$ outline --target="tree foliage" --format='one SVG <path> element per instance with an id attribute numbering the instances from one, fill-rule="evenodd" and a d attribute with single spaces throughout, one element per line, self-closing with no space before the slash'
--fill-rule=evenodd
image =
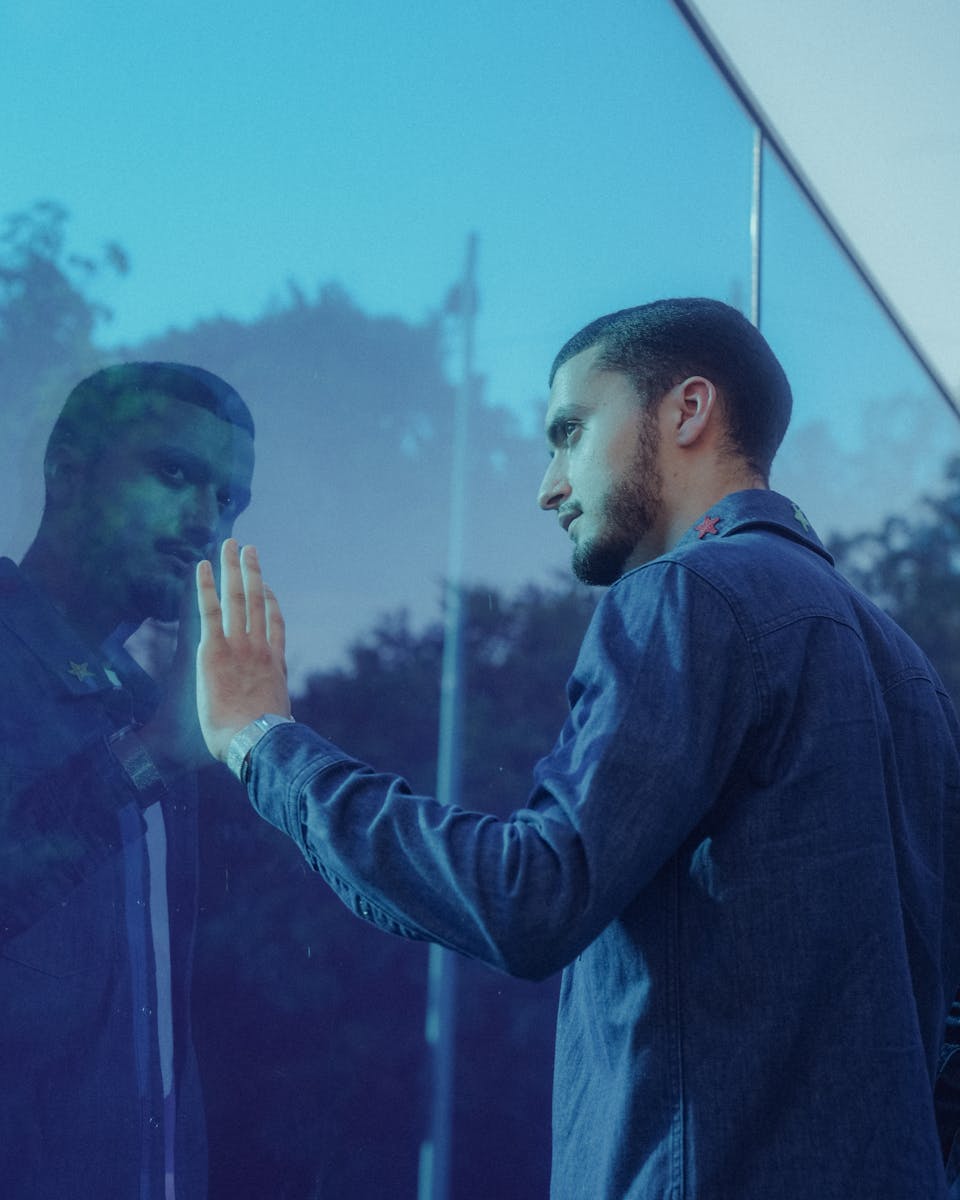
<path id="1" fill-rule="evenodd" d="M 314 667 L 342 660 L 344 643 L 372 626 L 386 608 L 405 608 L 417 628 L 435 617 L 447 560 L 455 391 L 446 372 L 444 321 L 430 314 L 419 323 L 363 312 L 340 287 L 328 284 L 280 301 L 251 323 L 222 317 L 169 333 L 135 349 L 138 356 L 199 363 L 228 379 L 250 404 L 257 426 L 257 459 L 251 508 L 242 517 L 240 536 L 257 544 L 288 619 L 290 666 L 298 682 Z M 477 381 L 469 422 L 469 462 L 463 484 L 467 497 L 463 536 L 466 578 L 511 590 L 531 578 L 544 578 L 568 556 L 565 540 L 535 506 L 535 490 L 543 469 L 542 442 L 520 435 L 509 412 L 483 403 L 482 381 Z M 503 552 L 507 530 L 510 552 Z"/>
<path id="2" fill-rule="evenodd" d="M 110 318 L 110 310 L 90 297 L 89 290 L 97 275 L 106 270 L 125 275 L 129 267 L 125 251 L 115 242 L 107 242 L 97 255 L 81 254 L 67 248 L 68 209 L 48 199 L 6 218 L 0 232 L 0 385 L 3 389 L 3 412 L 26 411 L 38 392 L 78 376 L 95 364 L 97 357 L 93 337 L 99 325 Z"/>
<path id="3" fill-rule="evenodd" d="M 110 312 L 93 298 L 92 290 L 102 272 L 125 274 L 128 264 L 124 251 L 114 243 L 107 243 L 96 256 L 76 253 L 69 246 L 67 209 L 52 201 L 39 201 L 26 211 L 13 213 L 0 222 L 0 412 L 4 420 L 4 436 L 0 443 L 0 476 L 5 482 L 4 504 L 0 505 L 0 542 L 4 553 L 22 554 L 35 531 L 43 501 L 42 464 L 46 439 L 69 388 L 103 361 L 95 344 L 95 334 Z"/>
<path id="4" fill-rule="evenodd" d="M 888 611 L 928 654 L 956 702 L 960 702 L 960 458 L 954 456 L 944 465 L 944 488 L 935 496 L 927 496 L 911 513 L 891 515 L 877 528 L 834 540 L 830 545 L 840 569 L 867 594 Z"/>

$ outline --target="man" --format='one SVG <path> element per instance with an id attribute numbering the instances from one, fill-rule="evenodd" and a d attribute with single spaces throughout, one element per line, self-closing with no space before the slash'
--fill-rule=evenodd
<path id="1" fill-rule="evenodd" d="M 253 424 L 245 404 L 226 383 L 201 368 L 169 363 L 130 363 L 106 368 L 80 383 L 69 396 L 50 437 L 45 458 L 46 501 L 38 533 L 20 565 L 0 559 L 0 1059 L 0 1193 L 15 1200 L 197 1200 L 206 1194 L 205 1138 L 196 1064 L 189 1036 L 189 984 L 196 887 L 196 790 L 189 772 L 209 759 L 201 740 L 193 701 L 196 619 L 181 622 L 177 653 L 162 691 L 123 647 L 147 617 L 176 622 L 185 593 L 194 614 L 192 579 L 196 562 L 214 551 L 248 501 L 253 462 Z"/>
<path id="2" fill-rule="evenodd" d="M 198 684 L 201 722 L 210 751 L 238 771 L 258 812 L 287 833 L 355 913 L 391 932 L 435 941 L 532 980 L 564 968 L 557 1030 L 552 1191 L 555 1200 L 821 1200 L 933 1198 L 946 1194 L 931 1093 L 947 1005 L 960 973 L 957 864 L 960 859 L 960 781 L 955 714 L 932 667 L 904 633 L 839 576 L 800 507 L 767 489 L 770 464 L 788 423 L 792 397 L 781 367 L 760 334 L 737 312 L 712 300 L 666 300 L 600 318 L 570 340 L 555 361 L 545 427 L 552 456 L 538 498 L 572 540 L 574 570 L 585 581 L 609 586 L 586 635 L 569 687 L 570 715 L 553 749 L 538 765 L 527 804 L 507 820 L 446 808 L 364 765 L 288 717 L 280 609 L 262 584 L 255 551 L 224 544 L 223 619 L 209 563 L 197 571 L 202 623 Z"/>

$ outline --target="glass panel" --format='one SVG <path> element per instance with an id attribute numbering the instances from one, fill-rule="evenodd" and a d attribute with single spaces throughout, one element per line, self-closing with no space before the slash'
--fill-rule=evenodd
<path id="1" fill-rule="evenodd" d="M 551 359 L 568 335 L 597 315 L 663 295 L 705 294 L 748 306 L 751 126 L 669 3 L 423 5 L 275 3 L 264 8 L 173 2 L 154 12 L 101 0 L 8 5 L 0 102 L 8 116 L 0 190 L 0 363 L 3 550 L 18 562 L 32 543 L 44 509 L 43 450 L 69 388 L 96 368 L 130 359 L 197 364 L 227 379 L 249 403 L 257 428 L 252 504 L 235 524 L 239 538 L 256 543 L 288 620 L 290 673 L 298 716 L 371 763 L 405 773 L 416 790 L 435 789 L 444 580 L 449 568 L 452 423 L 466 324 L 456 289 L 470 232 L 479 237 L 463 544 L 466 608 L 463 803 L 502 813 L 523 803 L 532 765 L 560 728 L 565 682 L 592 599 L 568 584 L 568 541 L 533 502 L 545 459 L 540 429 Z M 358 922 L 280 833 L 258 819 L 224 771 L 200 775 L 200 922 L 193 971 L 194 1024 L 209 1134 L 211 1196 L 414 1196 L 429 1119 L 431 1058 L 425 1039 L 427 951 Z M 957 428 L 774 164 L 767 170 L 764 328 L 793 379 L 798 413 L 774 482 L 797 495 L 824 533 L 850 534 L 936 488 Z M 453 1195 L 545 1196 L 549 1169 L 549 1092 L 556 982 L 534 987 L 461 962 L 456 991 Z M 141 1012 L 140 1036 L 164 1038 L 150 995 L 135 1003 L 131 978 L 155 989 L 152 954 L 164 907 L 147 884 L 161 859 L 155 832 L 145 860 L 135 826 L 94 904 L 86 929 L 115 938 L 116 974 L 97 978 L 102 1011 Z M 29 699 L 5 718 L 4 739 L 45 782 L 66 768 L 94 811 L 115 815 L 103 736 L 130 721 L 104 701 L 96 722 L 46 760 L 43 706 Z M 192 908 L 192 849 L 168 839 L 174 993 L 182 1001 Z M 137 506 L 100 528 L 89 487 L 76 498 L 75 543 L 119 548 L 107 567 L 131 571 Z M 176 627 L 167 619 L 128 644 L 168 690 Z M 19 981 L 5 990 L 54 1023 L 56 988 L 32 992 Z M 131 1057 L 111 1087 L 126 1112 L 142 1111 Z M 57 664 L 80 685 L 103 653 L 93 645 Z M 145 1138 L 156 1140 L 170 1114 L 143 1104 Z M 103 760 L 89 779 L 70 755 L 95 745 Z M 68 616 L 90 616 L 69 583 L 63 587 Z M 94 1034 L 78 1025 L 75 1043 L 94 1046 Z M 11 649 L 6 680 L 25 667 Z M 110 1182 L 88 1194 L 130 1194 Z M 104 1163 L 131 1155 L 113 1142 Z M 37 652 L 57 642 L 44 624 Z"/>
<path id="2" fill-rule="evenodd" d="M 774 469 L 772 484 L 798 500 L 836 556 L 840 567 L 897 617 L 931 657 L 955 696 L 960 696 L 960 662 L 953 596 L 957 566 L 957 455 L 960 450 L 960 427 L 955 410 L 948 405 L 773 155 L 768 155 L 765 170 L 763 265 L 764 331 L 783 362 L 795 392 L 794 419 Z"/>
<path id="3" fill-rule="evenodd" d="M 795 394 L 794 417 L 776 469 L 775 485 L 811 496 L 804 503 L 823 532 L 848 533 L 877 525 L 894 512 L 907 513 L 924 497 L 942 489 L 944 460 L 957 450 L 960 431 L 955 413 L 944 401 L 874 299 L 773 155 L 767 153 L 765 171 L 763 263 L 764 332 L 783 361 Z"/>

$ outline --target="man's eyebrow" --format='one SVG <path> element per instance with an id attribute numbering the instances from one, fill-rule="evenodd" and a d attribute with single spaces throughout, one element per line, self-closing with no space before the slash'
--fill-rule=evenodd
<path id="1" fill-rule="evenodd" d="M 149 446 L 145 447 L 144 452 L 148 459 L 156 461 L 166 458 L 174 458 L 194 470 L 206 469 L 209 474 L 209 465 L 206 459 L 174 440 L 159 441 Z"/>

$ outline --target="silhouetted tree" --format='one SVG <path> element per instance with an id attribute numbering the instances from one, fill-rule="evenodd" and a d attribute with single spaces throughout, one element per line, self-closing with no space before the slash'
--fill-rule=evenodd
<path id="1" fill-rule="evenodd" d="M 68 248 L 68 210 L 53 201 L 39 201 L 25 211 L 7 216 L 0 224 L 0 413 L 4 422 L 0 451 L 0 478 L 5 482 L 0 510 L 0 550 L 16 556 L 25 550 L 35 530 L 43 501 L 42 468 L 43 449 L 54 420 L 71 386 L 104 361 L 93 340 L 98 327 L 110 316 L 109 311 L 92 297 L 91 289 L 100 271 L 127 272 L 127 257 L 118 245 L 108 242 L 96 256 L 79 255 Z"/>
<path id="2" fill-rule="evenodd" d="M 344 644 L 372 627 L 386 608 L 406 608 L 416 630 L 435 617 L 447 560 L 454 390 L 447 376 L 445 328 L 437 314 L 415 322 L 363 312 L 340 287 L 329 284 L 278 302 L 253 322 L 218 317 L 136 347 L 137 356 L 199 363 L 228 379 L 250 403 L 257 426 L 257 460 L 251 509 L 242 517 L 240 536 L 257 544 L 288 621 L 291 670 L 300 682 L 308 669 L 342 660 Z M 567 542 L 534 503 L 545 460 L 542 440 L 521 435 L 510 412 L 484 404 L 480 382 L 470 409 L 464 540 L 466 579 L 512 590 L 530 579 L 544 579 L 567 559 Z"/>
<path id="3" fill-rule="evenodd" d="M 911 516 L 899 515 L 889 516 L 878 529 L 832 540 L 831 547 L 841 570 L 897 620 L 929 655 L 955 700 L 960 702 L 960 458 L 953 457 L 944 467 L 945 490 L 935 497 L 927 497 Z"/>
<path id="4" fill-rule="evenodd" d="M 96 256 L 82 255 L 67 249 L 68 209 L 50 199 L 34 203 L 28 210 L 7 216 L 0 232 L 0 383 L 4 416 L 17 411 L 26 412 L 39 391 L 71 381 L 96 365 L 98 357 L 93 340 L 97 327 L 111 316 L 110 310 L 89 296 L 90 284 L 103 269 L 125 275 L 129 267 L 127 255 L 116 242 L 107 242 Z"/>

